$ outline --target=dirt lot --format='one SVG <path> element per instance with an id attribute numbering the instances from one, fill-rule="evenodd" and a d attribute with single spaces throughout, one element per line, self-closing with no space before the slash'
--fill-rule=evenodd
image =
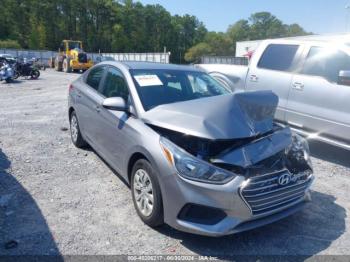
<path id="1" fill-rule="evenodd" d="M 311 143 L 316 178 L 312 193 L 313 201 L 301 212 L 274 224 L 252 231 L 217 239 L 198 236 L 178 232 L 166 226 L 155 230 L 145 226 L 137 216 L 133 206 L 129 189 L 111 169 L 91 150 L 82 151 L 75 148 L 70 141 L 67 117 L 67 100 L 68 84 L 79 75 L 59 73 L 48 70 L 36 81 L 22 79 L 10 85 L 0 82 L 0 254 L 86 254 L 192 254 L 209 255 L 225 258 L 231 255 L 245 254 L 258 255 L 303 255 L 307 257 L 319 254 L 350 254 L 349 212 L 350 208 L 350 152 L 318 143 Z"/>

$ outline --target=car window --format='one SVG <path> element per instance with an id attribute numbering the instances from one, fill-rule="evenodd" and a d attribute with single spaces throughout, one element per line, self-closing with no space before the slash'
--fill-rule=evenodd
<path id="1" fill-rule="evenodd" d="M 107 98 L 112 97 L 121 97 L 125 99 L 126 101 L 128 100 L 129 92 L 128 87 L 120 71 L 114 68 L 110 68 L 107 73 L 104 82 L 102 94 Z"/>
<path id="2" fill-rule="evenodd" d="M 187 76 L 191 84 L 192 89 L 191 91 L 195 94 L 199 94 L 202 96 L 211 96 L 214 94 L 220 94 L 221 92 L 222 86 L 216 84 L 218 83 L 218 82 L 208 75 L 202 74 L 204 75 L 193 74 L 192 76 L 191 74 Z"/>
<path id="3" fill-rule="evenodd" d="M 288 45 L 276 44 L 272 44 L 267 47 L 262 56 L 258 64 L 258 67 L 261 68 L 273 70 L 284 71 L 290 71 L 292 64 L 294 58 L 299 47 L 298 45 Z"/>
<path id="4" fill-rule="evenodd" d="M 302 74 L 324 77 L 326 79 L 331 82 L 337 82 L 339 73 L 341 70 L 348 71 L 350 70 L 350 57 L 342 51 L 335 49 L 331 48 L 317 47 L 312 47 L 309 52 L 304 64 L 302 71 Z"/>
<path id="5" fill-rule="evenodd" d="M 104 67 L 97 67 L 93 69 L 89 72 L 89 73 L 86 79 L 86 83 L 91 87 L 96 90 L 98 90 L 100 82 L 102 78 L 104 70 Z"/>

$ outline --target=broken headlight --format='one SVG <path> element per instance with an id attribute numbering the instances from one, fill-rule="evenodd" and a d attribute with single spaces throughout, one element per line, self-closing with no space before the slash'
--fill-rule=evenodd
<path id="1" fill-rule="evenodd" d="M 291 144 L 286 150 L 287 155 L 292 159 L 295 160 L 299 163 L 305 163 L 310 167 L 308 168 L 312 169 L 312 164 L 310 154 L 309 146 L 307 140 L 300 136 L 301 135 L 293 134 L 292 137 L 292 142 Z"/>
<path id="2" fill-rule="evenodd" d="M 175 167 L 179 174 L 181 176 L 188 179 L 206 183 L 221 184 L 227 183 L 235 177 L 235 174 L 222 169 L 216 167 L 207 162 L 195 157 L 179 147 L 167 139 L 161 136 L 160 143 L 161 147 L 165 156 L 169 163 Z"/>

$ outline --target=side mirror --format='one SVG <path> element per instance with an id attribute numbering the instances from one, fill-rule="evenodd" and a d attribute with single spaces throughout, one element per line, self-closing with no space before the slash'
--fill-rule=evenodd
<path id="1" fill-rule="evenodd" d="M 110 97 L 112 98 L 107 98 L 103 101 L 102 106 L 107 109 L 118 111 L 128 111 L 128 108 L 125 100 L 121 97 Z"/>
<path id="2" fill-rule="evenodd" d="M 343 85 L 350 86 L 350 71 L 340 71 L 338 77 L 338 85 Z"/>

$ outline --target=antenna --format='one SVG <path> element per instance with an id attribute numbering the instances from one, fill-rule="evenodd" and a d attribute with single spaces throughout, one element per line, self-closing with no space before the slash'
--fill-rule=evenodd
<path id="1" fill-rule="evenodd" d="M 349 31 L 349 20 L 350 10 L 350 6 L 349 4 L 345 6 L 346 14 L 346 26 L 345 24 L 346 29 L 346 33 L 350 32 Z"/>

